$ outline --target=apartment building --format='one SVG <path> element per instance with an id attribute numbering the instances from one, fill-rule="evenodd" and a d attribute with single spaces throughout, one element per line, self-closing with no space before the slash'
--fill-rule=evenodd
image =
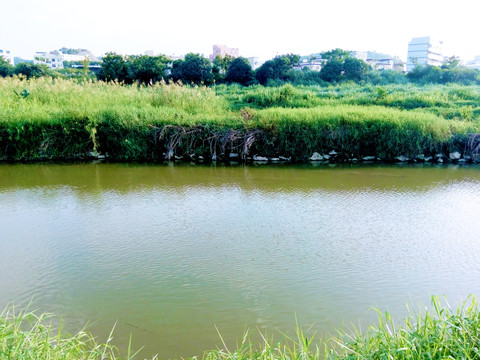
<path id="1" fill-rule="evenodd" d="M 416 37 L 411 40 L 408 45 L 407 63 L 406 70 L 408 72 L 412 70 L 416 65 L 421 66 L 431 65 L 436 66 L 441 66 L 444 60 L 443 51 L 443 42 L 435 39 L 429 36 L 425 37 Z"/>
<path id="2" fill-rule="evenodd" d="M 209 57 L 210 61 L 213 61 L 219 54 L 222 58 L 226 56 L 224 55 L 229 55 L 235 58 L 239 57 L 239 49 L 237 48 L 230 48 L 225 45 L 213 45 L 213 52 Z"/>
<path id="3" fill-rule="evenodd" d="M 0 56 L 2 57 L 13 66 L 14 64 L 14 57 L 11 51 L 12 50 L 0 49 Z"/>
<path id="4" fill-rule="evenodd" d="M 43 64 L 47 65 L 50 69 L 54 70 L 58 69 L 62 69 L 64 68 L 63 63 L 63 57 L 62 53 L 57 51 L 52 51 L 54 52 L 36 52 L 34 58 L 34 64 Z"/>

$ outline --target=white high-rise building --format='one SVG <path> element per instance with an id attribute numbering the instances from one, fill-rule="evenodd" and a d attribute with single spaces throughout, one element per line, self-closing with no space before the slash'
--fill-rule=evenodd
<path id="1" fill-rule="evenodd" d="M 34 64 L 44 64 L 48 66 L 49 68 L 53 70 L 58 69 L 62 69 L 64 68 L 63 63 L 63 57 L 61 53 L 57 51 L 53 51 L 55 52 L 36 52 L 34 58 Z"/>
<path id="2" fill-rule="evenodd" d="M 412 70 L 416 65 L 421 66 L 429 65 L 438 66 L 442 65 L 444 60 L 443 53 L 443 42 L 439 41 L 428 36 L 429 37 L 420 37 L 412 38 L 408 45 L 407 65 L 406 70 L 408 72 Z"/>
<path id="3" fill-rule="evenodd" d="M 10 50 L 0 49 L 0 56 L 2 57 L 13 66 L 14 64 L 14 57 L 11 51 Z"/>

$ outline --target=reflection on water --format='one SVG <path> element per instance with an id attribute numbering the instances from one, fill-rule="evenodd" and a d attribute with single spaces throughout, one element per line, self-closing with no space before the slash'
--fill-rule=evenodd
<path id="1" fill-rule="evenodd" d="M 106 335 L 116 321 L 116 343 L 125 344 L 132 332 L 135 345 L 146 345 L 143 355 L 158 353 L 164 358 L 194 355 L 220 344 L 215 325 L 227 339 L 240 338 L 245 327 L 285 331 L 294 329 L 296 316 L 301 326 L 313 325 L 321 334 L 347 323 L 371 319 L 374 315 L 367 310 L 373 305 L 403 316 L 406 301 L 428 303 L 430 294 L 446 294 L 452 303 L 472 293 L 480 294 L 480 247 L 477 239 L 480 232 L 480 169 L 473 167 L 309 167 L 280 166 L 238 167 L 214 166 L 166 166 L 119 164 L 43 165 L 0 165 L 0 307 L 11 301 L 23 304 L 35 295 L 35 307 L 61 315 L 72 331 L 95 319 L 91 329 L 95 334 Z"/>

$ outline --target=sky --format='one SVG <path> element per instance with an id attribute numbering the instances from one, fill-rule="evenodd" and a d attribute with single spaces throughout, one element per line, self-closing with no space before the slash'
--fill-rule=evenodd
<path id="1" fill-rule="evenodd" d="M 443 41 L 446 55 L 456 55 L 467 61 L 480 53 L 479 0 L 404 0 L 398 1 L 376 0 L 308 0 L 298 1 L 244 0 L 240 1 L 220 0 L 52 0 L 4 0 L 0 9 L 0 49 L 9 49 L 17 56 L 31 59 L 36 51 L 49 51 L 61 48 L 86 48 L 98 56 L 110 51 L 125 54 L 142 54 L 147 50 L 167 55 L 183 55 L 190 52 L 199 53 L 207 56 L 212 53 L 213 43 L 240 49 L 240 55 L 246 57 L 257 56 L 266 61 L 276 55 L 291 53 L 306 55 L 336 48 L 361 51 L 376 51 L 393 55 L 406 60 L 408 43 L 412 37 L 431 36 Z"/>

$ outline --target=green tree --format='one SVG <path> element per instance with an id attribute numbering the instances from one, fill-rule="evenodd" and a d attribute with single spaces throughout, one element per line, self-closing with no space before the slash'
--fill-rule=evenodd
<path id="1" fill-rule="evenodd" d="M 142 55 L 140 56 L 129 56 L 126 61 L 127 70 L 128 74 L 127 78 L 127 82 L 130 83 L 137 81 L 144 84 L 154 83 L 162 80 L 165 76 L 165 72 L 169 59 L 164 56 L 152 56 Z"/>
<path id="2" fill-rule="evenodd" d="M 90 61 L 88 57 L 85 57 L 83 61 L 83 74 L 84 78 L 86 78 L 88 74 L 89 70 Z"/>
<path id="3" fill-rule="evenodd" d="M 326 64 L 322 66 L 320 73 L 320 77 L 325 81 L 333 83 L 337 83 L 341 81 L 343 76 L 344 66 L 343 68 L 343 63 L 341 60 L 337 59 L 331 59 L 325 63 Z"/>
<path id="4" fill-rule="evenodd" d="M 345 80 L 359 82 L 365 79 L 369 68 L 368 64 L 362 60 L 350 57 L 346 57 L 343 63 L 343 77 Z"/>
<path id="5" fill-rule="evenodd" d="M 284 81 L 288 81 L 288 72 L 293 66 L 297 65 L 300 59 L 300 55 L 290 54 L 278 56 L 273 59 L 266 62 L 257 70 L 255 76 L 261 85 L 265 85 L 268 80 L 274 80 L 276 79 Z"/>
<path id="6" fill-rule="evenodd" d="M 249 62 L 246 58 L 240 57 L 233 60 L 230 64 L 227 70 L 226 77 L 226 81 L 231 83 L 233 82 L 238 83 L 243 85 L 247 85 L 251 84 L 254 80 L 254 75 L 253 71 Z"/>
<path id="7" fill-rule="evenodd" d="M 321 54 L 322 59 L 327 62 L 330 60 L 334 60 L 343 61 L 347 58 L 351 56 L 350 52 L 339 48 L 337 48 L 329 51 L 323 52 Z"/>
<path id="8" fill-rule="evenodd" d="M 226 74 L 226 72 L 230 64 L 234 59 L 231 55 L 227 54 L 223 57 L 221 55 L 217 55 L 213 61 L 212 66 L 218 68 L 220 74 Z"/>
<path id="9" fill-rule="evenodd" d="M 176 81 L 180 80 L 185 83 L 202 84 L 208 85 L 213 82 L 213 78 L 212 67 L 210 61 L 198 54 L 190 53 L 185 56 L 185 60 L 178 60 L 173 63 L 172 68 L 172 78 Z"/>
<path id="10" fill-rule="evenodd" d="M 443 69 L 451 69 L 455 68 L 460 64 L 460 60 L 459 58 L 455 56 L 451 56 L 444 61 L 441 67 Z"/>
<path id="11" fill-rule="evenodd" d="M 2 57 L 4 56 L 0 56 L 0 77 L 4 77 L 12 75 L 13 71 L 13 67 L 7 60 Z"/>
<path id="12" fill-rule="evenodd" d="M 101 68 L 97 76 L 99 80 L 108 81 L 114 81 L 116 80 L 122 82 L 127 80 L 128 68 L 126 62 L 122 56 L 117 54 L 113 52 L 109 52 L 106 56 L 102 58 Z"/>
<path id="13" fill-rule="evenodd" d="M 43 64 L 22 63 L 15 65 L 13 72 L 14 74 L 19 75 L 21 74 L 25 76 L 29 79 L 31 78 L 35 78 L 44 76 L 52 74 L 51 73 L 51 72 L 47 65 Z"/>

